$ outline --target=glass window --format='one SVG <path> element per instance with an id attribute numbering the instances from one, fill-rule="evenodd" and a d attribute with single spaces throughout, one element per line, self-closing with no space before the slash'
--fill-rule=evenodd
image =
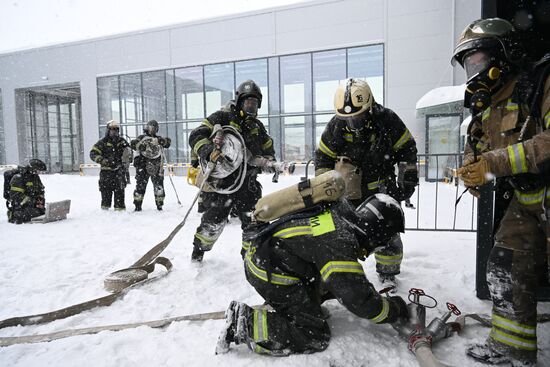
<path id="1" fill-rule="evenodd" d="M 154 119 L 161 123 L 167 121 L 166 100 L 166 88 L 165 71 L 158 71 L 156 72 L 142 73 L 144 117 L 143 121 L 147 121 Z"/>
<path id="2" fill-rule="evenodd" d="M 262 93 L 262 105 L 258 112 L 260 116 L 268 114 L 269 98 L 269 93 L 267 71 L 267 59 L 259 59 L 255 60 L 252 60 L 235 63 L 236 86 L 249 79 L 253 80 L 260 88 Z"/>
<path id="3" fill-rule="evenodd" d="M 99 124 L 106 124 L 106 122 L 113 119 L 120 120 L 119 93 L 118 76 L 114 76 L 110 77 L 97 78 L 98 98 L 98 110 Z"/>
<path id="4" fill-rule="evenodd" d="M 175 72 L 176 96 L 176 120 L 197 119 L 201 119 L 205 117 L 204 110 L 203 72 L 203 67 L 189 67 L 191 68 L 176 69 Z"/>
<path id="5" fill-rule="evenodd" d="M 1 88 L 0 91 L 0 164 L 6 164 L 5 142 L 4 124 L 3 119 L 3 114 L 2 97 Z"/>
<path id="6" fill-rule="evenodd" d="M 206 104 L 206 115 L 208 116 L 217 111 L 230 100 L 233 98 L 235 86 L 234 75 L 234 63 L 225 63 L 221 64 L 208 65 L 204 67 L 205 98 Z"/>
<path id="7" fill-rule="evenodd" d="M 374 46 L 369 46 L 353 48 L 348 49 L 348 77 L 360 78 L 366 80 L 371 88 L 376 102 L 383 104 L 384 102 L 384 52 L 383 45 L 372 45 Z"/>
<path id="8" fill-rule="evenodd" d="M 311 112 L 311 54 L 301 54 L 299 55 L 286 56 L 280 58 L 280 72 L 282 103 L 282 113 L 288 113 Z"/>
<path id="9" fill-rule="evenodd" d="M 334 115 L 332 114 L 327 114 L 325 115 L 316 115 L 315 118 L 315 149 L 317 149 L 321 136 L 324 131 L 327 124 L 331 119 Z"/>
<path id="10" fill-rule="evenodd" d="M 141 78 L 141 74 L 132 74 L 128 75 L 124 75 L 120 76 L 120 94 L 122 103 L 121 124 L 132 124 L 141 123 L 144 121 L 143 116 L 142 91 Z"/>
<path id="11" fill-rule="evenodd" d="M 346 78 L 346 50 L 336 50 L 332 51 L 313 53 L 313 81 L 314 111 L 334 111 L 333 105 L 334 93 L 340 82 Z"/>
<path id="12" fill-rule="evenodd" d="M 296 161 L 306 161 L 312 157 L 313 149 L 311 129 L 311 115 L 305 116 L 297 116 L 285 117 L 283 118 L 284 132 L 284 136 L 283 159 L 287 161 L 293 160 Z"/>

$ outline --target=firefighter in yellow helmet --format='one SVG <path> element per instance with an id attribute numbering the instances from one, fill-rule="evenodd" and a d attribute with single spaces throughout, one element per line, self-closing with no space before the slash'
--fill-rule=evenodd
<path id="1" fill-rule="evenodd" d="M 510 363 L 514 366 L 535 366 L 537 356 L 537 285 L 547 281 L 548 273 L 548 249 L 546 240 L 550 235 L 547 212 L 550 195 L 550 104 L 550 57 L 527 64 L 513 26 L 506 20 L 495 18 L 474 21 L 463 32 L 454 51 L 452 63 L 461 65 L 466 73 L 465 106 L 470 108 L 473 117 L 469 129 L 464 165 L 457 172 L 467 187 L 475 189 L 497 177 L 496 205 L 507 207 L 507 195 L 499 195 L 504 185 L 509 185 L 512 198 L 504 213 L 495 236 L 495 242 L 487 264 L 487 280 L 493 303 L 492 318 L 492 329 L 485 343 L 468 346 L 467 353 L 472 357 L 490 364 Z"/>
<path id="2" fill-rule="evenodd" d="M 418 180 L 416 143 L 410 132 L 396 113 L 375 102 L 370 87 L 366 81 L 351 78 L 339 86 L 335 94 L 334 103 L 336 114 L 327 124 L 319 142 L 315 158 L 316 176 L 334 168 L 343 174 L 346 181 L 346 196 L 349 201 L 356 206 L 375 193 L 385 193 L 400 201 L 408 200 L 415 191 Z M 377 271 L 381 282 L 386 286 L 397 285 L 395 275 L 399 274 L 403 253 L 403 245 L 398 233 L 387 246 L 375 253 Z M 399 166 L 397 178 L 395 174 L 395 166 Z"/>

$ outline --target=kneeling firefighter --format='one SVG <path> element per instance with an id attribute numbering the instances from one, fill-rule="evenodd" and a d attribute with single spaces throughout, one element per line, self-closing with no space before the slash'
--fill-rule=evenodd
<path id="1" fill-rule="evenodd" d="M 202 261 L 205 251 L 210 251 L 222 232 L 232 209 L 236 212 L 244 229 L 250 222 L 250 213 L 258 200 L 262 195 L 262 188 L 256 177 L 260 170 L 271 171 L 281 169 L 281 165 L 275 161 L 275 154 L 272 140 L 261 121 L 257 119 L 257 114 L 262 102 L 261 90 L 254 81 L 248 80 L 239 85 L 235 93 L 235 100 L 230 100 L 228 104 L 202 121 L 201 125 L 193 130 L 188 138 L 193 151 L 199 158 L 202 175 L 210 163 L 214 168 L 201 195 L 203 213 L 200 224 L 194 236 L 192 261 Z"/>
<path id="2" fill-rule="evenodd" d="M 316 175 L 334 169 L 342 173 L 346 181 L 346 197 L 356 207 L 370 196 L 379 193 L 388 194 L 398 201 L 408 200 L 414 193 L 418 180 L 416 143 L 410 132 L 396 113 L 375 102 L 369 84 L 363 80 L 350 78 L 336 90 L 334 99 L 335 115 L 327 124 L 319 142 L 315 157 Z M 382 285 L 398 285 L 395 276 L 400 273 L 400 268 L 403 256 L 403 245 L 400 237 L 398 233 L 390 241 L 388 245 L 375 254 L 377 272 Z M 394 172 L 398 167 L 397 178 Z"/>
<path id="3" fill-rule="evenodd" d="M 217 353 L 227 353 L 230 343 L 245 344 L 257 354 L 286 355 L 296 353 L 310 353 L 324 350 L 329 346 L 330 328 L 320 306 L 324 300 L 335 298 L 354 314 L 378 324 L 393 323 L 409 317 L 405 301 L 400 296 L 384 297 L 380 295 L 366 277 L 358 258 L 363 260 L 381 246 L 385 246 L 395 234 L 404 230 L 404 219 L 403 212 L 398 202 L 385 194 L 377 194 L 371 196 L 355 209 L 346 199 L 341 198 L 329 204 L 316 205 L 296 213 L 287 215 L 268 225 L 251 226 L 247 232 L 253 240 L 245 256 L 245 271 L 247 280 L 274 310 L 254 309 L 243 303 L 233 301 L 226 312 L 226 324 L 218 340 Z M 265 217 L 264 209 L 269 211 L 285 202 L 288 210 L 296 209 L 287 196 L 289 189 L 295 190 L 295 196 L 303 198 L 304 202 L 317 203 L 316 196 L 333 195 L 333 200 L 338 197 L 338 183 L 334 185 L 334 171 L 330 171 L 297 187 L 285 189 L 266 196 L 258 202 L 254 216 Z"/>
<path id="4" fill-rule="evenodd" d="M 4 172 L 4 196 L 8 210 L 8 222 L 19 224 L 29 221 L 33 218 L 45 214 L 45 190 L 38 173 L 47 169 L 46 164 L 39 159 L 31 159 L 28 165 L 19 167 L 13 170 Z"/>
<path id="5" fill-rule="evenodd" d="M 163 149 L 169 148 L 171 144 L 171 138 L 158 136 L 159 126 L 157 120 L 150 120 L 144 128 L 144 133 L 131 141 L 131 148 L 135 150 L 140 154 L 134 159 L 134 166 L 136 170 L 136 187 L 134 193 L 134 199 L 135 211 L 141 211 L 144 196 L 149 179 L 151 177 L 157 210 L 162 210 L 165 196 L 164 186 Z"/>

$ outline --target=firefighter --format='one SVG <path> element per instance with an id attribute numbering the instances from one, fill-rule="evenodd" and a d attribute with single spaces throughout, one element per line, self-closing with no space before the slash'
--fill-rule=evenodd
<path id="1" fill-rule="evenodd" d="M 111 120 L 107 123 L 105 136 L 96 143 L 92 148 L 90 152 L 90 158 L 101 166 L 99 178 L 99 190 L 101 193 L 101 209 L 108 210 L 111 206 L 112 199 L 114 195 L 114 211 L 125 211 L 125 188 L 128 182 L 127 181 L 124 158 L 130 156 L 131 152 L 128 142 L 123 138 L 118 135 L 120 130 L 118 122 L 114 120 Z"/>
<path id="2" fill-rule="evenodd" d="M 548 215 L 550 172 L 549 162 L 550 156 L 550 100 L 549 56 L 537 63 L 527 63 L 520 44 L 516 40 L 517 34 L 513 26 L 506 20 L 496 18 L 473 21 L 463 32 L 454 51 L 452 63 L 461 65 L 466 73 L 465 106 L 471 109 L 472 117 L 463 167 L 458 170 L 459 178 L 463 180 L 466 187 L 475 189 L 497 177 L 497 189 L 504 181 L 513 188 L 511 201 L 505 210 L 495 235 L 494 246 L 489 257 L 486 276 L 493 303 L 492 314 L 492 329 L 485 343 L 470 345 L 466 351 L 469 356 L 490 364 L 510 363 L 514 366 L 535 366 L 537 356 L 537 285 L 546 283 L 548 272 L 548 249 L 546 239 L 550 237 Z M 495 195 L 495 205 L 500 205 L 507 200 L 505 196 Z"/>
<path id="3" fill-rule="evenodd" d="M 193 151 L 203 162 L 219 160 L 216 147 L 223 147 L 223 138 L 212 136 L 214 125 L 231 126 L 237 130 L 244 140 L 246 147 L 253 157 L 266 160 L 266 166 L 273 166 L 275 161 L 275 154 L 272 140 L 261 121 L 256 117 L 262 102 L 262 94 L 260 89 L 254 81 L 248 80 L 239 85 L 235 93 L 235 100 L 231 100 L 220 110 L 212 114 L 202 121 L 201 125 L 193 130 L 189 137 L 190 145 Z M 262 188 L 257 179 L 258 170 L 248 165 L 243 185 L 237 192 L 230 194 L 222 194 L 215 192 L 201 192 L 203 214 L 201 218 L 201 223 L 194 236 L 192 261 L 202 261 L 205 251 L 211 250 L 215 242 L 221 234 L 233 207 L 238 215 L 244 229 L 250 222 L 249 214 L 262 194 Z M 236 173 L 232 173 L 219 183 L 220 187 L 225 187 L 237 180 Z"/>
<path id="4" fill-rule="evenodd" d="M 134 193 L 134 199 L 135 211 L 141 211 L 144 196 L 149 178 L 151 179 L 157 210 L 161 211 L 164 203 L 165 194 L 164 187 L 163 149 L 169 148 L 171 144 L 171 138 L 158 136 L 159 126 L 157 120 L 150 120 L 144 128 L 144 133 L 131 141 L 131 148 L 135 150 L 140 154 L 134 160 L 134 166 L 136 170 L 136 187 Z"/>
<path id="5" fill-rule="evenodd" d="M 230 343 L 245 344 L 256 353 L 281 356 L 296 353 L 311 353 L 327 349 L 330 338 L 330 329 L 321 305 L 324 300 L 335 298 L 354 314 L 378 324 L 392 323 L 409 317 L 405 301 L 399 296 L 386 297 L 379 294 L 366 277 L 362 266 L 358 259 L 364 260 L 376 247 L 383 246 L 397 233 L 404 231 L 404 217 L 399 202 L 384 194 L 370 195 L 356 210 L 346 199 L 340 199 L 329 206 L 321 207 L 309 215 L 288 215 L 264 229 L 260 227 L 247 232 L 256 234 L 245 256 L 245 271 L 247 280 L 274 310 L 267 310 L 262 308 L 254 309 L 243 303 L 232 301 L 226 313 L 226 323 L 218 341 L 217 353 L 227 353 Z"/>
<path id="6" fill-rule="evenodd" d="M 375 102 L 369 84 L 363 80 L 351 78 L 339 86 L 335 94 L 334 103 L 336 114 L 328 123 L 320 139 L 315 157 L 316 176 L 330 170 L 335 169 L 343 174 L 346 181 L 346 195 L 353 205 L 358 205 L 373 194 L 385 193 L 400 201 L 408 200 L 415 191 L 418 180 L 416 143 L 410 132 L 396 113 Z M 400 237 L 398 233 L 390 241 L 389 245 L 383 248 L 375 254 L 377 274 L 382 284 L 397 286 L 396 275 L 400 273 L 400 267 L 403 256 L 403 245 Z M 395 169 L 397 165 L 399 173 L 396 180 Z"/>
<path id="7" fill-rule="evenodd" d="M 7 172 L 11 178 L 9 182 L 9 196 L 7 197 L 8 215 L 8 222 L 19 224 L 29 221 L 33 218 L 45 214 L 45 190 L 38 174 L 41 171 L 46 171 L 46 164 L 39 159 L 31 159 L 28 165 L 19 167 L 11 172 Z"/>

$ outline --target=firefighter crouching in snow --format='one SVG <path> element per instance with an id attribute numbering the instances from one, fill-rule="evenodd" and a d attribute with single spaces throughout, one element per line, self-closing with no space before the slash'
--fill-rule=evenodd
<path id="1" fill-rule="evenodd" d="M 334 102 L 336 114 L 327 124 L 319 142 L 315 157 L 316 176 L 334 168 L 343 174 L 346 181 L 346 196 L 355 207 L 369 197 L 377 193 L 388 194 L 398 201 L 404 201 L 411 197 L 418 183 L 417 152 L 415 140 L 401 119 L 392 111 L 375 102 L 369 86 L 365 81 L 358 79 L 348 79 L 344 85 L 340 85 L 335 94 Z M 380 281 L 385 285 L 398 285 L 394 275 L 400 274 L 400 267 L 403 256 L 403 245 L 400 237 L 398 233 L 385 247 L 375 253 L 376 267 Z M 395 166 L 399 167 L 398 179 L 396 183 Z"/>
<path id="2" fill-rule="evenodd" d="M 125 211 L 125 194 L 124 190 L 127 184 L 125 164 L 131 163 L 131 150 L 127 141 L 123 138 L 119 136 L 119 124 L 114 120 L 107 122 L 107 127 L 105 137 L 99 140 L 92 148 L 90 152 L 90 158 L 101 166 L 99 178 L 99 189 L 101 193 L 101 208 L 105 210 L 109 209 L 111 205 L 113 196 L 114 196 L 114 209 L 117 211 Z M 129 161 L 128 163 L 123 161 L 126 156 Z"/>
<path id="3" fill-rule="evenodd" d="M 474 188 L 485 184 L 495 177 L 500 180 L 506 179 L 514 190 L 514 194 L 495 235 L 495 243 L 487 263 L 487 280 L 493 303 L 492 318 L 492 329 L 485 343 L 472 345 L 467 348 L 468 355 L 486 363 L 496 364 L 509 362 L 514 366 L 535 366 L 537 354 L 537 285 L 547 281 L 549 251 L 547 240 L 550 236 L 548 212 L 550 193 L 550 98 L 549 57 L 531 66 L 521 63 L 524 56 L 518 44 L 514 39 L 516 33 L 512 25 L 506 20 L 496 18 L 475 21 L 464 30 L 455 49 L 452 62 L 463 66 L 468 78 L 465 95 L 465 106 L 472 110 L 472 124 L 469 128 L 469 145 L 466 150 L 464 165 L 457 173 L 467 187 Z M 507 199 L 497 196 L 495 200 L 500 202 Z"/>
<path id="4" fill-rule="evenodd" d="M 236 129 L 242 136 L 247 149 L 255 160 L 265 160 L 264 169 L 276 166 L 275 155 L 272 140 L 261 121 L 256 118 L 262 101 L 261 89 L 251 80 L 247 80 L 239 85 L 235 93 L 235 99 L 203 121 L 201 125 L 193 130 L 189 136 L 190 146 L 202 162 L 217 161 L 220 157 L 218 147 L 224 148 L 223 138 L 213 136 L 213 129 L 215 125 L 230 126 Z M 205 251 L 210 251 L 223 230 L 229 214 L 234 206 L 244 229 L 250 222 L 249 215 L 257 201 L 262 195 L 262 189 L 260 184 L 257 180 L 258 169 L 249 165 L 243 185 L 237 192 L 230 194 L 203 191 L 201 195 L 203 212 L 200 225 L 195 234 L 193 243 L 194 247 L 191 257 L 193 261 L 202 261 Z M 227 187 L 233 184 L 237 179 L 238 170 L 219 180 L 219 187 Z"/>
<path id="5" fill-rule="evenodd" d="M 6 195 L 6 181 L 4 185 L 4 195 L 8 209 L 8 222 L 19 224 L 30 221 L 33 218 L 45 214 L 45 190 L 38 174 L 41 171 L 46 171 L 46 166 L 44 162 L 39 159 L 31 159 L 28 165 L 19 167 L 14 170 L 5 172 L 4 176 L 5 180 L 10 177 L 8 185 L 9 188 L 8 195 Z"/>
<path id="6" fill-rule="evenodd" d="M 404 230 L 404 219 L 402 210 L 398 202 L 385 194 L 374 194 L 356 208 L 343 198 L 329 206 L 319 207 L 308 215 L 303 211 L 292 219 L 284 217 L 262 231 L 260 236 L 254 239 L 245 257 L 245 271 L 247 280 L 274 310 L 254 309 L 243 303 L 232 301 L 226 313 L 226 324 L 218 340 L 217 353 L 227 352 L 231 343 L 245 344 L 258 354 L 285 355 L 296 353 L 310 353 L 324 350 L 329 346 L 330 329 L 320 305 L 325 299 L 335 298 L 354 314 L 378 324 L 393 323 L 409 317 L 405 301 L 399 296 L 387 297 L 380 295 L 366 277 L 362 265 L 357 261 L 369 255 L 379 246 L 385 246 L 395 234 Z"/>
<path id="7" fill-rule="evenodd" d="M 134 159 L 134 166 L 136 170 L 136 187 L 134 193 L 134 199 L 135 211 L 141 211 L 144 196 L 150 176 L 153 188 L 157 210 L 162 210 L 165 196 L 164 186 L 163 149 L 169 148 L 171 144 L 171 139 L 167 137 L 156 136 L 159 130 L 159 123 L 155 120 L 150 120 L 144 128 L 144 134 L 131 141 L 131 148 L 135 150 L 140 154 Z"/>

